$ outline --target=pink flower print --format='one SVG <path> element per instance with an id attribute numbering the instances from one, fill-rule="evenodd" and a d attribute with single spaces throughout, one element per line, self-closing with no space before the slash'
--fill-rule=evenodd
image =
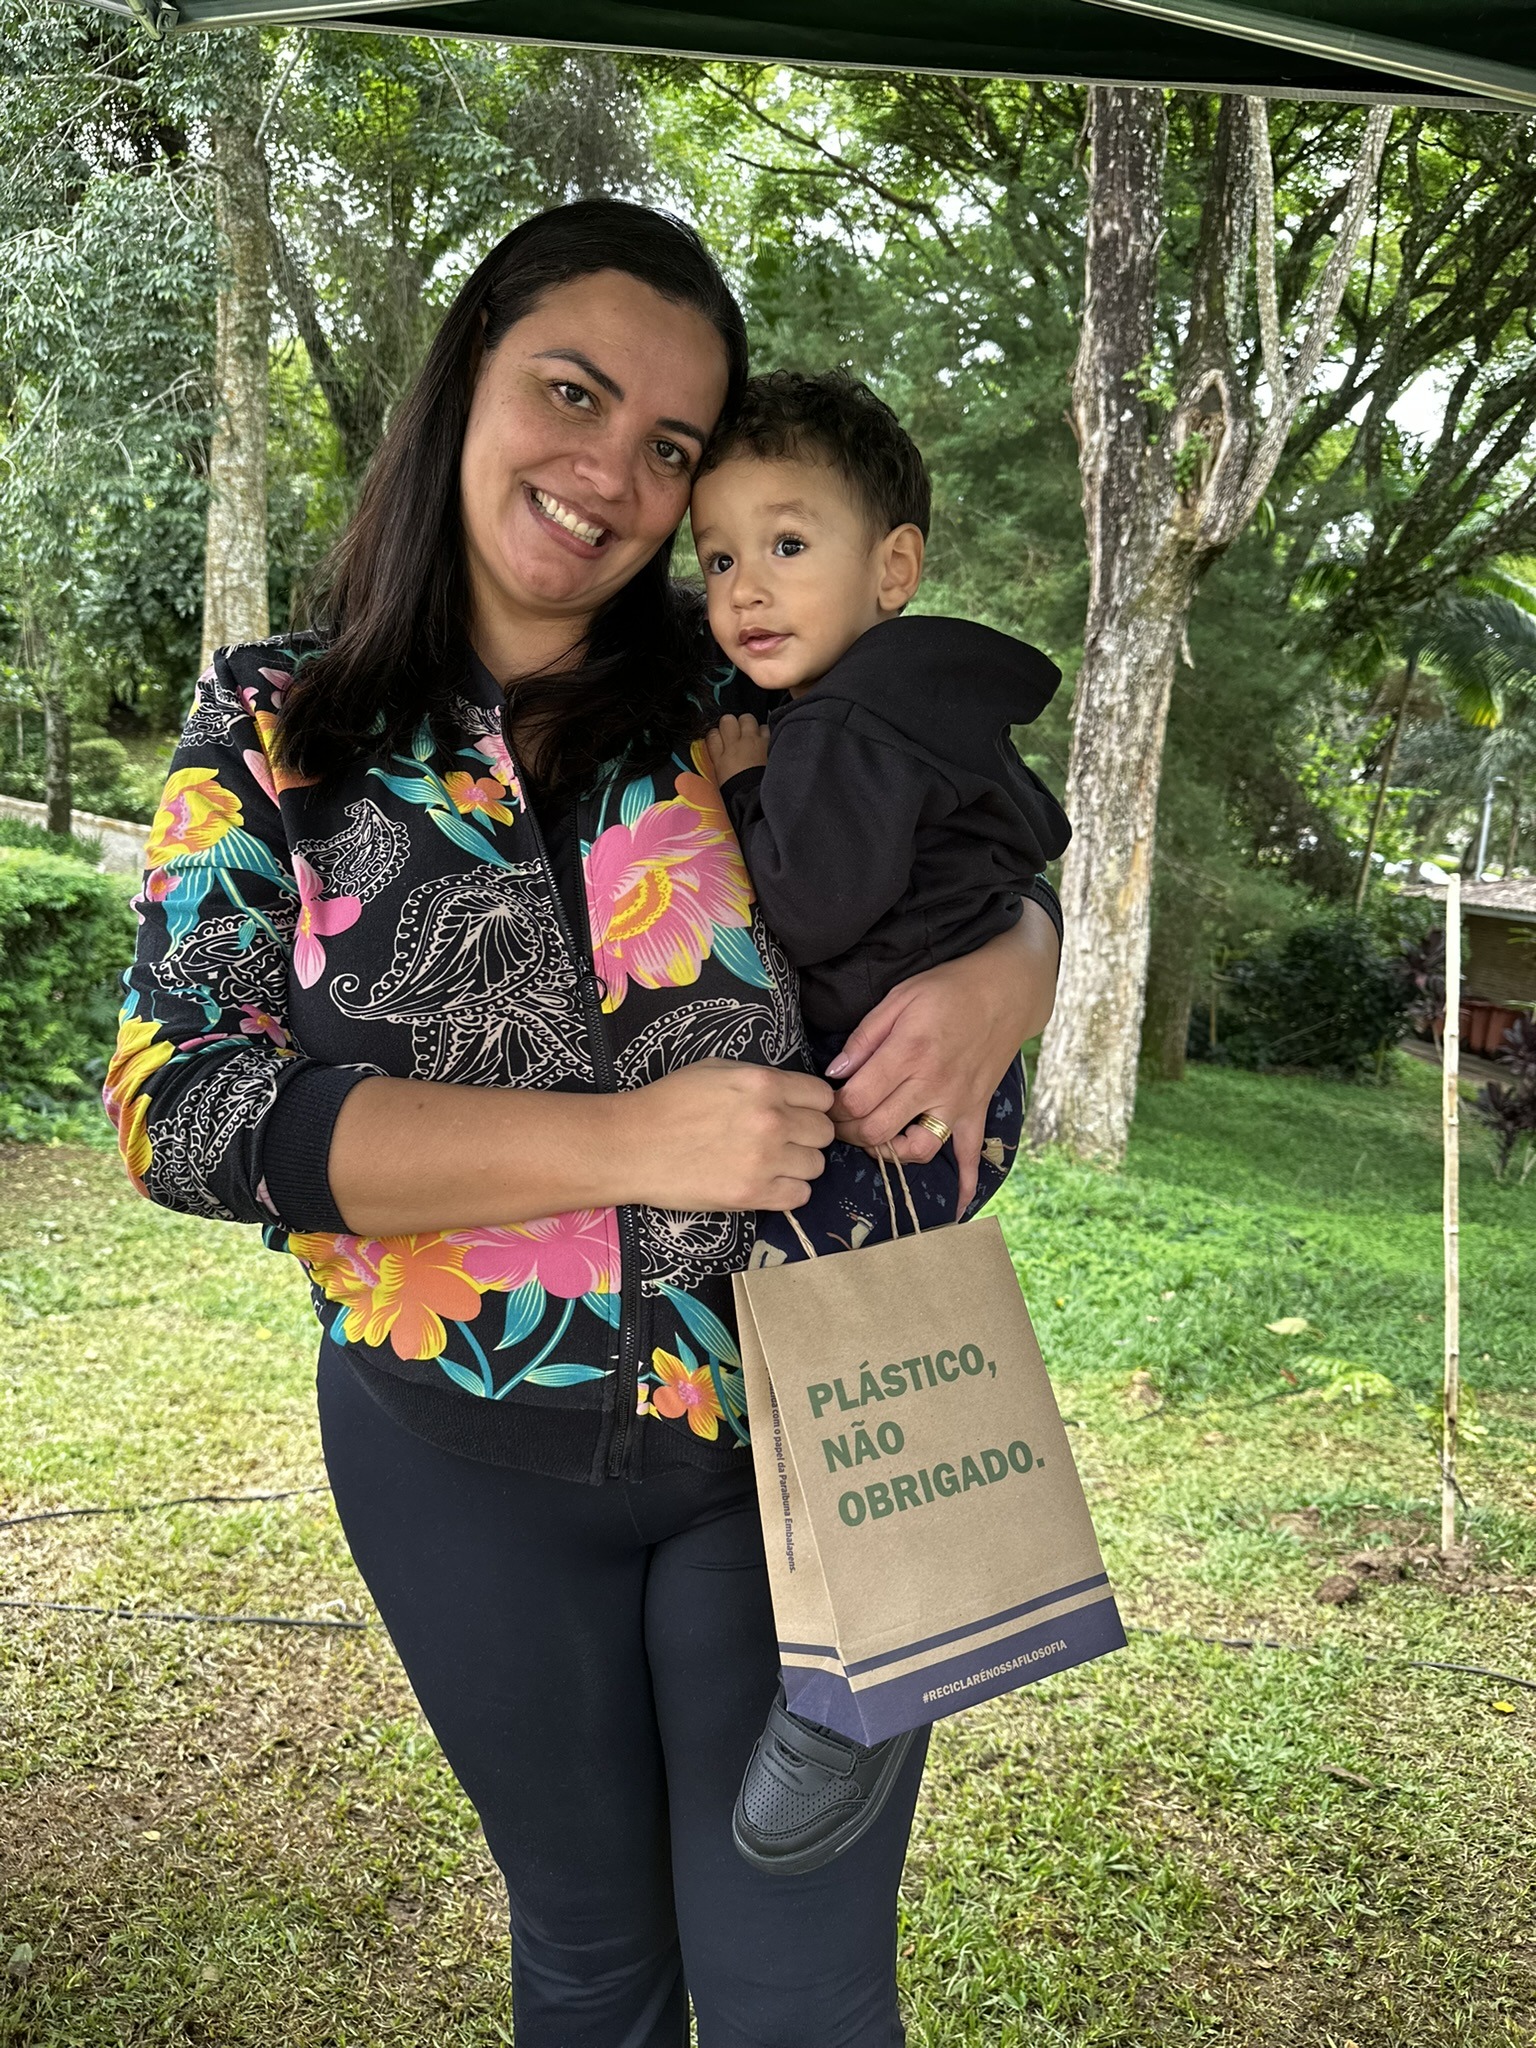
<path id="1" fill-rule="evenodd" d="M 464 1248 L 463 1271 L 480 1288 L 508 1292 L 536 1279 L 551 1295 L 572 1300 L 588 1293 L 614 1293 L 619 1287 L 619 1256 L 616 1211 L 608 1209 L 567 1212 L 506 1227 L 447 1233 L 450 1241 Z"/>
<path id="2" fill-rule="evenodd" d="M 295 854 L 293 859 L 294 873 L 299 892 L 300 904 L 293 949 L 294 971 L 302 987 L 312 987 L 324 970 L 326 957 L 320 939 L 346 930 L 357 921 L 361 911 L 361 900 L 356 896 L 324 897 L 324 880 L 303 856 Z"/>
<path id="3" fill-rule="evenodd" d="M 278 792 L 267 759 L 263 753 L 254 749 L 245 749 L 242 753 L 242 759 L 251 776 L 271 802 L 277 804 Z"/>
<path id="4" fill-rule="evenodd" d="M 293 671 L 262 667 L 258 672 L 272 687 L 274 701 L 280 704 L 284 695 L 296 680 Z"/>
<path id="5" fill-rule="evenodd" d="M 444 777 L 444 785 L 458 812 L 462 815 L 477 812 L 502 824 L 513 823 L 513 813 L 507 806 L 509 792 L 502 782 L 491 777 L 473 778 L 465 771 L 455 771 Z"/>
<path id="6" fill-rule="evenodd" d="M 623 1001 L 631 978 L 647 989 L 695 982 L 703 959 L 711 954 L 717 928 L 744 928 L 750 924 L 752 889 L 737 845 L 721 810 L 694 800 L 697 777 L 687 776 L 688 794 L 648 807 L 632 825 L 614 824 L 593 843 L 584 866 L 594 953 L 608 991 L 603 1008 L 613 1010 Z"/>
<path id="7" fill-rule="evenodd" d="M 289 1044 L 289 1033 L 279 1020 L 254 1003 L 242 1002 L 239 1006 L 241 1016 L 240 1031 L 246 1035 L 268 1038 L 279 1047 Z"/>
<path id="8" fill-rule="evenodd" d="M 504 736 L 498 731 L 483 735 L 474 742 L 475 748 L 489 763 L 492 774 L 505 785 L 509 793 L 509 801 L 516 807 L 521 807 L 522 799 L 514 762 Z"/>

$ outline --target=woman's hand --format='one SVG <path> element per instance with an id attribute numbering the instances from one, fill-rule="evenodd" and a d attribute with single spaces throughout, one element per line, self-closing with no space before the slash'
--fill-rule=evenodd
<path id="1" fill-rule="evenodd" d="M 1026 898 L 1020 923 L 973 953 L 913 977 L 894 988 L 850 1037 L 828 1074 L 844 1081 L 834 1110 L 839 1138 L 873 1149 L 890 1143 L 901 1160 L 926 1164 L 943 1142 L 913 1120 L 927 1112 L 950 1124 L 960 1176 L 960 1213 L 974 1197 L 988 1102 L 1023 1042 L 1044 1028 L 1054 1003 L 1059 944 L 1054 924 L 1038 903 Z"/>
<path id="2" fill-rule="evenodd" d="M 796 1209 L 809 1199 L 811 1181 L 825 1169 L 825 1151 L 835 1135 L 830 1113 L 835 1091 L 816 1076 L 718 1060 L 697 1062 L 639 1090 L 611 1098 L 619 1126 L 619 1147 L 612 1163 L 616 1184 L 626 1190 L 615 1199 L 675 1210 Z"/>

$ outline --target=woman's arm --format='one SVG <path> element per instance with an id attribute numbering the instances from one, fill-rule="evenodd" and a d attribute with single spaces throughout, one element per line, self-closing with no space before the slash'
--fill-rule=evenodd
<path id="1" fill-rule="evenodd" d="M 678 1210 L 784 1209 L 805 1203 L 832 1137 L 832 1089 L 814 1076 L 722 1061 L 703 1061 L 640 1089 L 615 1095 L 584 1096 L 376 1077 L 361 1082 L 349 1092 L 335 1124 L 327 1163 L 331 1192 L 348 1229 L 370 1237 L 516 1222 L 570 1210 L 638 1203 Z"/>
<path id="2" fill-rule="evenodd" d="M 951 1125 L 960 1170 L 962 1211 L 974 1193 L 987 1109 L 992 1094 L 1022 1044 L 1042 1031 L 1053 1009 L 1060 945 L 1056 924 L 1038 901 L 1026 896 L 1019 923 L 969 955 L 916 975 L 893 989 L 854 1032 L 828 1074 L 843 1082 L 834 1111 L 840 1139 L 870 1147 L 892 1143 L 899 1159 L 924 1163 L 937 1153 L 940 1142 L 925 1128 L 907 1129 L 916 1117 L 930 1111 Z"/>

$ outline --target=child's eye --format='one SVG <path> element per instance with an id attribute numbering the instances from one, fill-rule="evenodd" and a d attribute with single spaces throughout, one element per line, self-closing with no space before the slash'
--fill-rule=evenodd
<path id="1" fill-rule="evenodd" d="M 780 536 L 774 545 L 773 552 L 776 556 L 788 558 L 797 555 L 805 550 L 806 543 L 796 535 L 786 534 Z"/>
<path id="2" fill-rule="evenodd" d="M 704 566 L 707 574 L 716 575 L 727 573 L 734 565 L 733 558 L 723 553 L 714 553 L 707 558 Z"/>

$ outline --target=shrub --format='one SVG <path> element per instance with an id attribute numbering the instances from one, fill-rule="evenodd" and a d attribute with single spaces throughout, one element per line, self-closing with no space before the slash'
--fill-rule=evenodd
<path id="1" fill-rule="evenodd" d="M 1525 1160 L 1521 1175 L 1522 1182 L 1536 1166 L 1536 1018 L 1521 1017 L 1503 1036 L 1500 1052 L 1513 1078 L 1510 1084 L 1499 1082 L 1484 1085 L 1476 1098 L 1473 1114 L 1493 1132 L 1495 1141 L 1494 1176 L 1503 1181 L 1519 1147 L 1525 1146 Z"/>
<path id="2" fill-rule="evenodd" d="M 19 1100 L 83 1094 L 100 1082 L 111 1047 L 119 996 L 118 977 L 132 955 L 135 927 L 127 878 L 100 875 L 81 861 L 46 852 L 0 848 L 0 1092 Z"/>
<path id="3" fill-rule="evenodd" d="M 1355 1080 L 1377 1069 L 1402 1032 L 1415 991 L 1398 954 L 1383 951 L 1368 923 L 1348 913 L 1334 913 L 1302 923 L 1280 941 L 1228 969 L 1226 998 L 1220 1015 L 1218 1059 L 1257 1069 L 1298 1068 Z M 1192 1020 L 1190 1052 L 1192 1057 L 1210 1057 L 1204 1019 Z"/>
<path id="4" fill-rule="evenodd" d="M 20 820 L 0 816 L 0 849 L 8 848 L 50 853 L 83 861 L 95 866 L 101 858 L 100 842 L 94 839 L 52 834 L 43 827 Z"/>
<path id="5" fill-rule="evenodd" d="M 84 808 L 100 811 L 109 809 L 110 801 L 117 793 L 130 764 L 128 752 L 121 742 L 108 736 L 81 738 L 73 743 L 71 764 L 76 802 Z"/>

